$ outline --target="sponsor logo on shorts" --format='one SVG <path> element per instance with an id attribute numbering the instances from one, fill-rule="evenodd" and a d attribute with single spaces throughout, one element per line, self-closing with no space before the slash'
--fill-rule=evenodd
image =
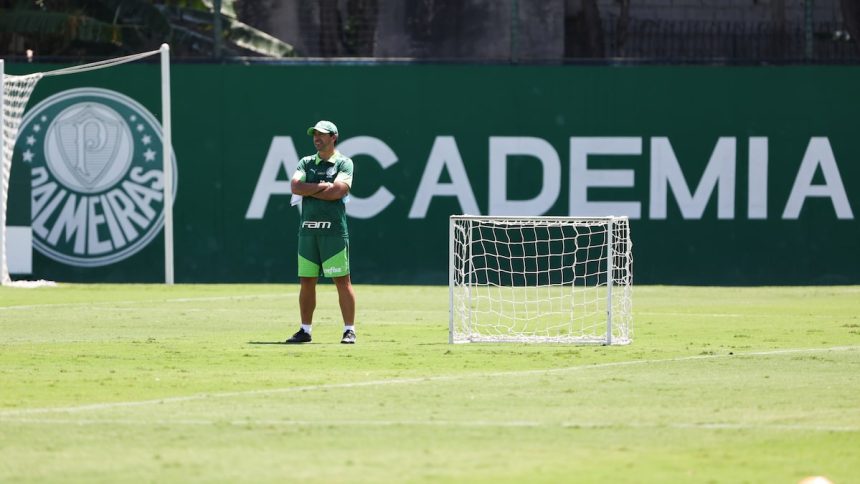
<path id="1" fill-rule="evenodd" d="M 302 228 L 315 229 L 326 229 L 331 227 L 331 222 L 325 221 L 306 221 L 302 223 Z"/>
<path id="2" fill-rule="evenodd" d="M 79 88 L 61 92 L 44 100 L 31 109 L 23 120 L 14 156 L 30 167 L 32 191 L 31 218 L 34 248 L 51 259 L 74 266 L 85 267 L 103 266 L 126 259 L 147 246 L 160 231 L 164 221 L 162 130 L 156 118 L 138 102 L 120 93 L 100 88 Z M 176 161 L 172 152 L 171 157 L 175 172 Z M 176 194 L 176 178 L 172 190 Z"/>
<path id="3" fill-rule="evenodd" d="M 340 267 L 329 267 L 323 269 L 324 274 L 338 273 L 344 271 L 344 268 Z"/>

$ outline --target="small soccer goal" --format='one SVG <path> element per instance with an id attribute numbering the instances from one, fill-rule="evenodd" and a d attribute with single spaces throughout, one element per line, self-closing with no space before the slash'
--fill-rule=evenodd
<path id="1" fill-rule="evenodd" d="M 632 343 L 632 243 L 628 217 L 498 217 L 461 215 L 449 217 L 449 343 L 525 342 L 620 345 Z"/>

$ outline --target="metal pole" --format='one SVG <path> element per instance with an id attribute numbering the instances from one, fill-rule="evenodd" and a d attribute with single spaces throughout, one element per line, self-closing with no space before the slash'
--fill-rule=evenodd
<path id="1" fill-rule="evenodd" d="M 510 52 L 510 58 L 512 63 L 518 63 L 518 33 L 519 15 L 518 0 L 511 0 L 511 30 L 510 35 L 511 39 Z"/>
<path id="2" fill-rule="evenodd" d="M 473 220 L 468 220 L 468 227 L 465 231 L 464 238 L 465 249 L 464 256 L 465 258 L 463 266 L 464 273 L 468 271 L 468 284 L 466 284 L 467 292 L 468 314 L 468 338 L 471 343 L 474 334 L 473 327 L 473 320 L 472 309 L 473 305 L 472 300 L 473 283 L 472 248 L 472 233 L 474 222 Z"/>
<path id="3" fill-rule="evenodd" d="M 220 0 L 213 0 L 213 27 L 214 45 L 213 54 L 215 58 L 219 59 L 221 58 L 222 42 L 221 4 L 222 6 L 222 1 Z"/>
<path id="4" fill-rule="evenodd" d="M 804 0 L 804 20 L 805 48 L 804 56 L 805 60 L 809 61 L 813 59 L 814 55 L 813 17 L 813 0 Z"/>
<path id="5" fill-rule="evenodd" d="M 163 193 L 164 197 L 164 229 L 165 251 L 165 284 L 174 285 L 173 222 L 173 197 L 174 179 L 172 157 L 171 112 L 169 48 L 168 44 L 162 44 L 160 49 L 161 53 L 161 70 L 162 84 L 161 88 L 162 102 L 162 135 L 163 145 L 162 150 L 164 181 Z"/>
<path id="6" fill-rule="evenodd" d="M 454 240 L 455 230 L 454 232 L 455 220 L 451 217 L 449 220 L 449 344 L 454 344 L 454 296 L 455 274 L 455 264 L 456 258 L 454 254 L 455 247 Z"/>
<path id="7" fill-rule="evenodd" d="M 7 188 L 5 162 L 5 153 L 4 146 L 5 142 L 4 97 L 5 86 L 4 75 L 4 61 L 0 58 L 0 285 L 5 285 L 9 283 L 10 279 L 8 270 L 6 250 L 6 212 Z"/>
<path id="8" fill-rule="evenodd" d="M 614 261 L 613 242 L 613 231 L 614 227 L 613 223 L 613 219 L 610 219 L 607 224 L 607 310 L 606 345 L 612 345 L 612 301 L 613 275 L 614 269 L 613 265 Z"/>

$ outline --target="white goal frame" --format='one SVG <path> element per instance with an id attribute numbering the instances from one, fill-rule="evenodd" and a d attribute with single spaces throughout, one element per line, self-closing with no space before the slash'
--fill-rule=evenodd
<path id="1" fill-rule="evenodd" d="M 31 91 L 19 101 L 20 105 L 12 106 L 13 101 L 5 96 L 6 80 L 30 78 L 32 83 L 31 90 L 42 77 L 79 73 L 131 62 L 158 54 L 160 55 L 162 124 L 162 154 L 164 181 L 163 197 L 164 201 L 165 284 L 174 284 L 173 196 L 172 129 L 170 83 L 170 57 L 168 44 L 163 44 L 157 50 L 66 68 L 20 76 L 5 75 L 4 61 L 0 58 L 0 285 L 12 285 L 7 257 L 6 215 L 11 161 L 6 159 L 7 153 L 11 153 L 16 143 L 19 125 Z"/>
<path id="2" fill-rule="evenodd" d="M 539 217 L 454 215 L 449 218 L 449 343 L 483 343 L 500 342 L 623 345 L 632 343 L 632 244 L 628 217 Z"/>

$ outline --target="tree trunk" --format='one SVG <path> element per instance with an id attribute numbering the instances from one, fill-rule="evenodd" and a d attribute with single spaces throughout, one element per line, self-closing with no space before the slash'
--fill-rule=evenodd
<path id="1" fill-rule="evenodd" d="M 319 20 L 320 24 L 319 41 L 319 48 L 320 56 L 325 57 L 336 57 L 341 56 L 342 52 L 340 39 L 342 30 L 337 0 L 319 0 Z"/>
<path id="2" fill-rule="evenodd" d="M 843 20 L 853 43 L 859 54 L 860 52 L 860 4 L 858 4 L 857 0 L 841 0 L 841 7 Z"/>
<path id="3" fill-rule="evenodd" d="M 597 0 L 583 0 L 581 11 L 567 12 L 565 22 L 565 57 L 574 58 L 601 58 L 605 56 L 604 47 L 604 35 Z"/>
<path id="4" fill-rule="evenodd" d="M 378 4 L 378 0 L 349 0 L 347 4 L 347 24 L 345 29 L 346 43 L 349 49 L 351 55 L 362 57 L 371 57 L 374 55 L 375 39 L 379 9 Z"/>
<path id="5" fill-rule="evenodd" d="M 625 48 L 628 37 L 628 32 L 630 21 L 630 0 L 619 0 L 620 7 L 619 16 L 616 26 L 616 37 L 615 35 L 616 51 L 614 55 L 620 57 L 626 57 L 626 50 Z"/>

